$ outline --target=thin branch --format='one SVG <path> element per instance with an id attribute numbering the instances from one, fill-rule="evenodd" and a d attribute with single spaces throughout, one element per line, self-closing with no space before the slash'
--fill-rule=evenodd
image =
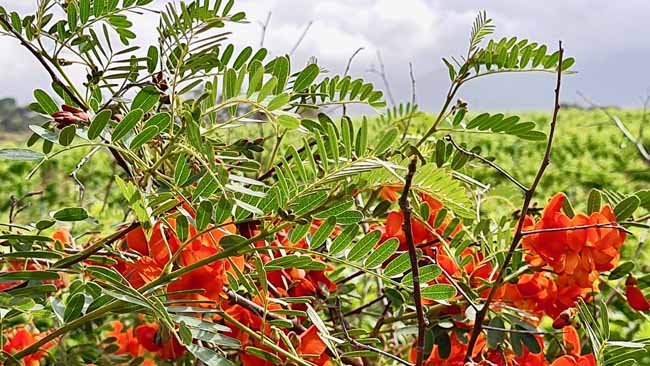
<path id="1" fill-rule="evenodd" d="M 482 156 L 471 151 L 465 149 L 458 145 L 453 139 L 451 135 L 446 135 L 443 140 L 450 142 L 455 149 L 464 154 L 472 158 L 478 159 L 496 170 L 504 176 L 519 188 L 525 192 L 529 189 L 521 183 L 509 173 L 495 163 Z"/>
<path id="2" fill-rule="evenodd" d="M 415 366 L 409 362 L 404 360 L 399 357 L 380 349 L 372 346 L 361 343 L 355 339 L 350 336 L 347 325 L 346 321 L 341 312 L 340 305 L 340 299 L 337 297 L 335 301 L 335 311 L 338 317 L 344 334 L 344 338 L 353 346 L 358 349 L 367 350 L 389 358 L 402 364 L 408 366 Z"/>
<path id="3" fill-rule="evenodd" d="M 237 294 L 237 293 L 225 286 L 223 286 L 223 290 L 226 294 L 230 303 L 239 305 L 248 310 L 254 313 L 259 316 L 265 315 L 265 309 L 261 306 L 250 300 L 244 297 Z M 293 327 L 292 329 L 298 333 L 303 333 L 306 329 L 297 319 L 293 319 L 292 323 Z M 266 318 L 273 320 L 285 320 L 287 319 L 280 316 L 270 312 L 266 312 Z"/>
<path id="4" fill-rule="evenodd" d="M 605 108 L 596 104 L 585 96 L 584 94 L 579 91 L 576 93 L 586 101 L 591 107 L 599 109 L 601 111 L 609 118 L 614 122 L 616 126 L 624 135 L 628 140 L 634 144 L 637 150 L 646 164 L 650 164 L 650 154 L 643 144 L 640 138 L 635 137 L 627 128 L 623 122 L 617 117 L 613 115 Z"/>
<path id="5" fill-rule="evenodd" d="M 101 149 L 101 146 L 95 146 L 92 150 L 81 159 L 75 167 L 74 169 L 69 175 L 75 182 L 79 188 L 79 203 L 82 203 L 85 191 L 85 187 L 83 183 L 79 180 L 77 175 L 78 171 L 82 168 L 95 153 Z"/>
<path id="6" fill-rule="evenodd" d="M 267 15 L 266 19 L 264 23 L 259 22 L 259 26 L 260 25 L 262 29 L 260 41 L 260 48 L 262 48 L 264 44 L 265 40 L 266 33 L 268 26 L 270 22 L 270 17 L 271 19 L 272 12 L 269 11 Z"/>
<path id="7" fill-rule="evenodd" d="M 409 129 L 412 118 L 415 112 L 416 90 L 416 83 L 414 75 L 412 62 L 409 62 L 409 74 L 411 82 L 411 99 L 410 103 L 411 107 L 411 111 L 408 115 L 408 119 L 406 121 L 404 131 L 401 140 L 402 142 L 406 139 L 407 133 Z"/>
<path id="8" fill-rule="evenodd" d="M 396 105 L 395 101 L 392 94 L 390 84 L 386 75 L 385 68 L 381 54 L 378 49 L 376 53 L 379 69 L 379 71 L 373 67 L 367 71 L 373 73 L 374 73 L 380 76 L 386 88 L 386 93 L 390 101 L 391 105 Z"/>
<path id="9" fill-rule="evenodd" d="M 365 48 L 363 47 L 359 47 L 358 49 L 354 51 L 348 60 L 346 66 L 343 76 L 345 76 L 348 74 L 353 60 L 356 56 L 359 53 Z M 347 115 L 347 105 L 343 103 L 342 110 L 342 115 L 345 116 Z"/>
<path id="10" fill-rule="evenodd" d="M 465 358 L 467 362 L 471 362 L 474 348 L 483 328 L 483 324 L 490 307 L 490 305 L 497 291 L 503 282 L 503 277 L 512 259 L 523 236 L 522 232 L 525 219 L 531 202 L 536 189 L 542 178 L 547 167 L 550 163 L 551 152 L 560 105 L 559 101 L 561 84 L 562 68 L 564 50 L 561 41 L 559 43 L 559 59 L 557 69 L 557 74 L 553 112 L 549 133 L 548 141 L 546 147 L 544 156 L 537 173 L 532 184 L 525 194 L 520 216 L 515 233 L 507 254 L 500 268 L 494 283 L 482 308 L 476 315 L 475 323 L 467 348 Z"/>
<path id="11" fill-rule="evenodd" d="M 386 297 L 382 295 L 373 300 L 350 311 L 349 311 L 342 316 L 346 317 L 360 313 L 364 310 L 381 301 Z"/>
<path id="12" fill-rule="evenodd" d="M 545 331 L 539 330 L 514 329 L 508 329 L 483 325 L 483 329 L 489 330 L 506 333 L 510 333 L 531 334 L 538 334 L 542 335 L 557 334 L 562 333 L 562 331 L 552 332 Z"/>
<path id="13" fill-rule="evenodd" d="M 542 233 L 551 232 L 571 231 L 582 230 L 592 228 L 610 228 L 619 230 L 624 232 L 628 234 L 632 234 L 631 231 L 621 226 L 616 222 L 611 222 L 607 223 L 601 223 L 597 224 L 581 225 L 572 227 L 556 228 L 538 229 L 536 230 L 522 231 L 521 234 L 523 236 Z"/>
<path id="14" fill-rule="evenodd" d="M 55 269 L 67 268 L 75 264 L 87 259 L 98 252 L 103 248 L 111 244 L 120 239 L 136 228 L 140 227 L 140 223 L 134 222 L 125 228 L 97 241 L 80 252 L 79 253 L 61 260 L 53 265 L 51 268 Z"/>
<path id="15" fill-rule="evenodd" d="M 6 16 L 0 16 L 0 23 L 4 24 L 12 35 L 19 40 L 21 44 L 31 52 L 48 73 L 54 84 L 59 85 L 62 89 L 79 107 L 85 111 L 89 110 L 88 109 L 87 105 L 74 94 L 69 88 L 69 87 L 62 82 L 52 68 L 47 62 L 44 56 L 28 41 L 18 32 L 13 27 L 5 17 Z"/>
<path id="16" fill-rule="evenodd" d="M 418 260 L 417 250 L 414 241 L 411 220 L 412 214 L 409 199 L 411 184 L 416 171 L 417 163 L 417 158 L 413 158 L 408 167 L 408 172 L 405 179 L 405 183 L 402 194 L 399 200 L 399 205 L 404 215 L 403 229 L 405 233 L 411 265 L 411 271 L 413 278 L 413 297 L 415 305 L 418 323 L 418 336 L 416 340 L 416 366 L 420 366 L 423 364 L 424 356 L 425 341 L 426 321 L 423 309 L 421 295 Z"/>
<path id="17" fill-rule="evenodd" d="M 292 48 L 289 54 L 289 55 L 293 55 L 293 54 L 302 42 L 312 25 L 313 23 L 313 21 L 309 21 L 309 22 L 307 25 L 299 38 Z"/>

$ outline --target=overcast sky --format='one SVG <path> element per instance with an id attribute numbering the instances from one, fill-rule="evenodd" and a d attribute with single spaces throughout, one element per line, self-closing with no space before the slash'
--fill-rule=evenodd
<path id="1" fill-rule="evenodd" d="M 376 53 L 381 53 L 394 97 L 398 102 L 410 100 L 409 62 L 413 63 L 417 87 L 417 102 L 423 110 L 437 110 L 448 87 L 448 75 L 440 57 L 464 55 L 473 19 L 479 10 L 486 10 L 497 26 L 495 37 L 515 36 L 556 46 L 558 40 L 563 40 L 567 55 L 575 57 L 577 61 L 574 67 L 580 73 L 566 77 L 562 93 L 563 102 L 581 101 L 575 91 L 581 91 L 599 103 L 633 107 L 639 107 L 650 89 L 650 72 L 648 68 L 650 49 L 647 27 L 650 10 L 650 0 L 607 1 L 603 0 L 537 1 L 504 0 L 494 1 L 448 0 L 238 0 L 234 9 L 246 11 L 251 24 L 230 27 L 235 33 L 231 39 L 236 43 L 259 45 L 261 34 L 260 23 L 272 12 L 264 44 L 275 55 L 289 53 L 310 21 L 312 25 L 292 57 L 292 63 L 302 66 L 310 56 L 316 56 L 320 64 L 333 72 L 342 73 L 349 57 L 358 47 L 365 47 L 352 63 L 351 74 L 368 78 L 384 90 L 383 82 L 368 69 L 377 66 Z M 554 81 L 551 75 L 512 74 L 492 76 L 466 84 L 460 96 L 469 102 L 472 109 L 503 110 L 551 109 Z M 0 97 L 14 96 L 22 103 L 31 101 L 32 88 L 48 86 L 47 75 L 15 40 L 0 36 Z M 131 16 L 136 32 L 145 44 L 154 43 L 156 16 Z M 24 15 L 32 9 L 36 0 L 0 0 L 0 5 Z M 157 0 L 156 7 L 167 1 Z"/>

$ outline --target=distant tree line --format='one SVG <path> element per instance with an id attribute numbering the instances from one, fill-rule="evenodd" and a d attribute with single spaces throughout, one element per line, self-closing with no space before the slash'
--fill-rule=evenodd
<path id="1" fill-rule="evenodd" d="M 43 121 L 43 117 L 32 111 L 26 106 L 18 106 L 16 100 L 12 98 L 4 98 L 0 100 L 0 132 L 20 132 L 27 131 L 30 124 L 37 124 Z"/>

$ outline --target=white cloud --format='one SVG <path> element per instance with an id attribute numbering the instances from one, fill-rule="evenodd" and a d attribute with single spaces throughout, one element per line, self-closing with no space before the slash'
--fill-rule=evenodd
<path id="1" fill-rule="evenodd" d="M 497 36 L 517 35 L 555 45 L 558 39 L 563 39 L 568 54 L 576 57 L 579 74 L 566 79 L 563 95 L 565 100 L 576 100 L 575 91 L 580 89 L 603 103 L 634 105 L 650 84 L 650 74 L 645 70 L 650 51 L 645 34 L 645 16 L 650 10 L 650 3 L 644 0 L 619 1 L 593 0 L 526 2 L 515 0 L 481 3 L 471 0 L 444 1 L 440 0 L 331 0 L 318 2 L 299 0 L 239 0 L 234 7 L 247 11 L 251 24 L 234 26 L 233 43 L 258 46 L 262 30 L 258 23 L 265 20 L 268 12 L 273 12 L 264 45 L 274 54 L 289 53 L 309 21 L 313 21 L 311 28 L 293 56 L 293 63 L 300 66 L 311 56 L 316 56 L 323 65 L 334 72 L 342 72 L 349 57 L 359 46 L 366 49 L 356 57 L 351 70 L 353 74 L 367 77 L 383 87 L 381 80 L 366 71 L 376 62 L 375 51 L 381 51 L 394 94 L 399 101 L 409 99 L 408 62 L 414 62 L 420 106 L 429 110 L 436 109 L 448 84 L 446 70 L 440 61 L 441 57 L 463 54 L 474 15 L 484 7 L 497 24 Z M 492 109 L 549 108 L 553 81 L 547 77 L 515 75 L 496 77 L 468 85 L 462 96 L 470 101 L 474 107 Z M 21 102 L 30 101 L 32 88 L 49 86 L 46 75 L 28 53 L 8 37 L 0 37 L 0 96 L 18 96 Z M 131 16 L 143 44 L 153 42 L 156 36 L 153 30 L 157 20 L 152 14 L 139 17 Z M 23 14 L 33 8 L 29 0 L 18 1 L 0 0 L 0 5 Z M 159 6 L 170 0 L 158 0 L 155 4 Z M 76 73 L 77 79 L 84 76 Z"/>

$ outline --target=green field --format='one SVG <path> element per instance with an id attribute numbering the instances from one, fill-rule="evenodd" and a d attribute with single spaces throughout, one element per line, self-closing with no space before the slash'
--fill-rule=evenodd
<path id="1" fill-rule="evenodd" d="M 584 206 L 589 189 L 603 188 L 622 193 L 631 193 L 648 187 L 650 171 L 633 146 L 601 110 L 564 109 L 560 113 L 551 164 L 539 187 L 536 202 L 541 205 L 553 194 L 560 191 L 567 193 L 578 210 Z M 29 192 L 43 190 L 43 195 L 38 199 L 47 204 L 34 205 L 44 211 L 48 205 L 54 208 L 78 203 L 78 187 L 68 175 L 89 149 L 77 149 L 45 164 L 43 168 L 26 184 L 23 179 L 35 164 L 31 162 L 4 162 L 0 167 L 0 213 L 5 219 L 10 203 L 10 195 L 21 196 Z M 523 142 L 515 137 L 504 135 L 497 137 L 487 134 L 462 132 L 452 134 L 458 142 L 466 142 L 468 147 L 480 146 L 482 156 L 493 157 L 494 161 L 524 183 L 530 183 L 539 166 L 543 154 L 544 142 Z M 86 187 L 84 203 L 96 218 L 102 219 L 104 205 L 120 205 L 115 201 L 115 186 L 106 186 L 107 178 L 115 174 L 110 155 L 103 151 L 98 153 L 79 171 L 78 176 Z M 519 207 L 520 192 L 509 182 L 492 169 L 477 161 L 473 161 L 462 169 L 489 186 L 486 209 L 498 208 L 499 212 L 512 211 Z M 637 133 L 644 120 L 643 111 L 611 109 L 611 113 L 619 117 L 633 133 Z M 547 130 L 550 114 L 545 112 L 528 112 L 520 114 L 522 121 L 535 121 L 539 129 Z M 421 134 L 432 122 L 433 116 L 423 115 L 411 121 L 412 135 Z M 4 147 L 23 145 L 28 136 L 11 135 L 11 139 L 0 142 Z M 25 217 L 45 217 L 48 211 L 36 212 L 36 207 L 30 207 Z M 381 121 L 370 121 L 378 126 L 369 130 L 375 134 L 386 129 Z M 444 130 L 435 137 L 445 136 Z M 246 131 L 236 131 L 239 136 Z"/>

